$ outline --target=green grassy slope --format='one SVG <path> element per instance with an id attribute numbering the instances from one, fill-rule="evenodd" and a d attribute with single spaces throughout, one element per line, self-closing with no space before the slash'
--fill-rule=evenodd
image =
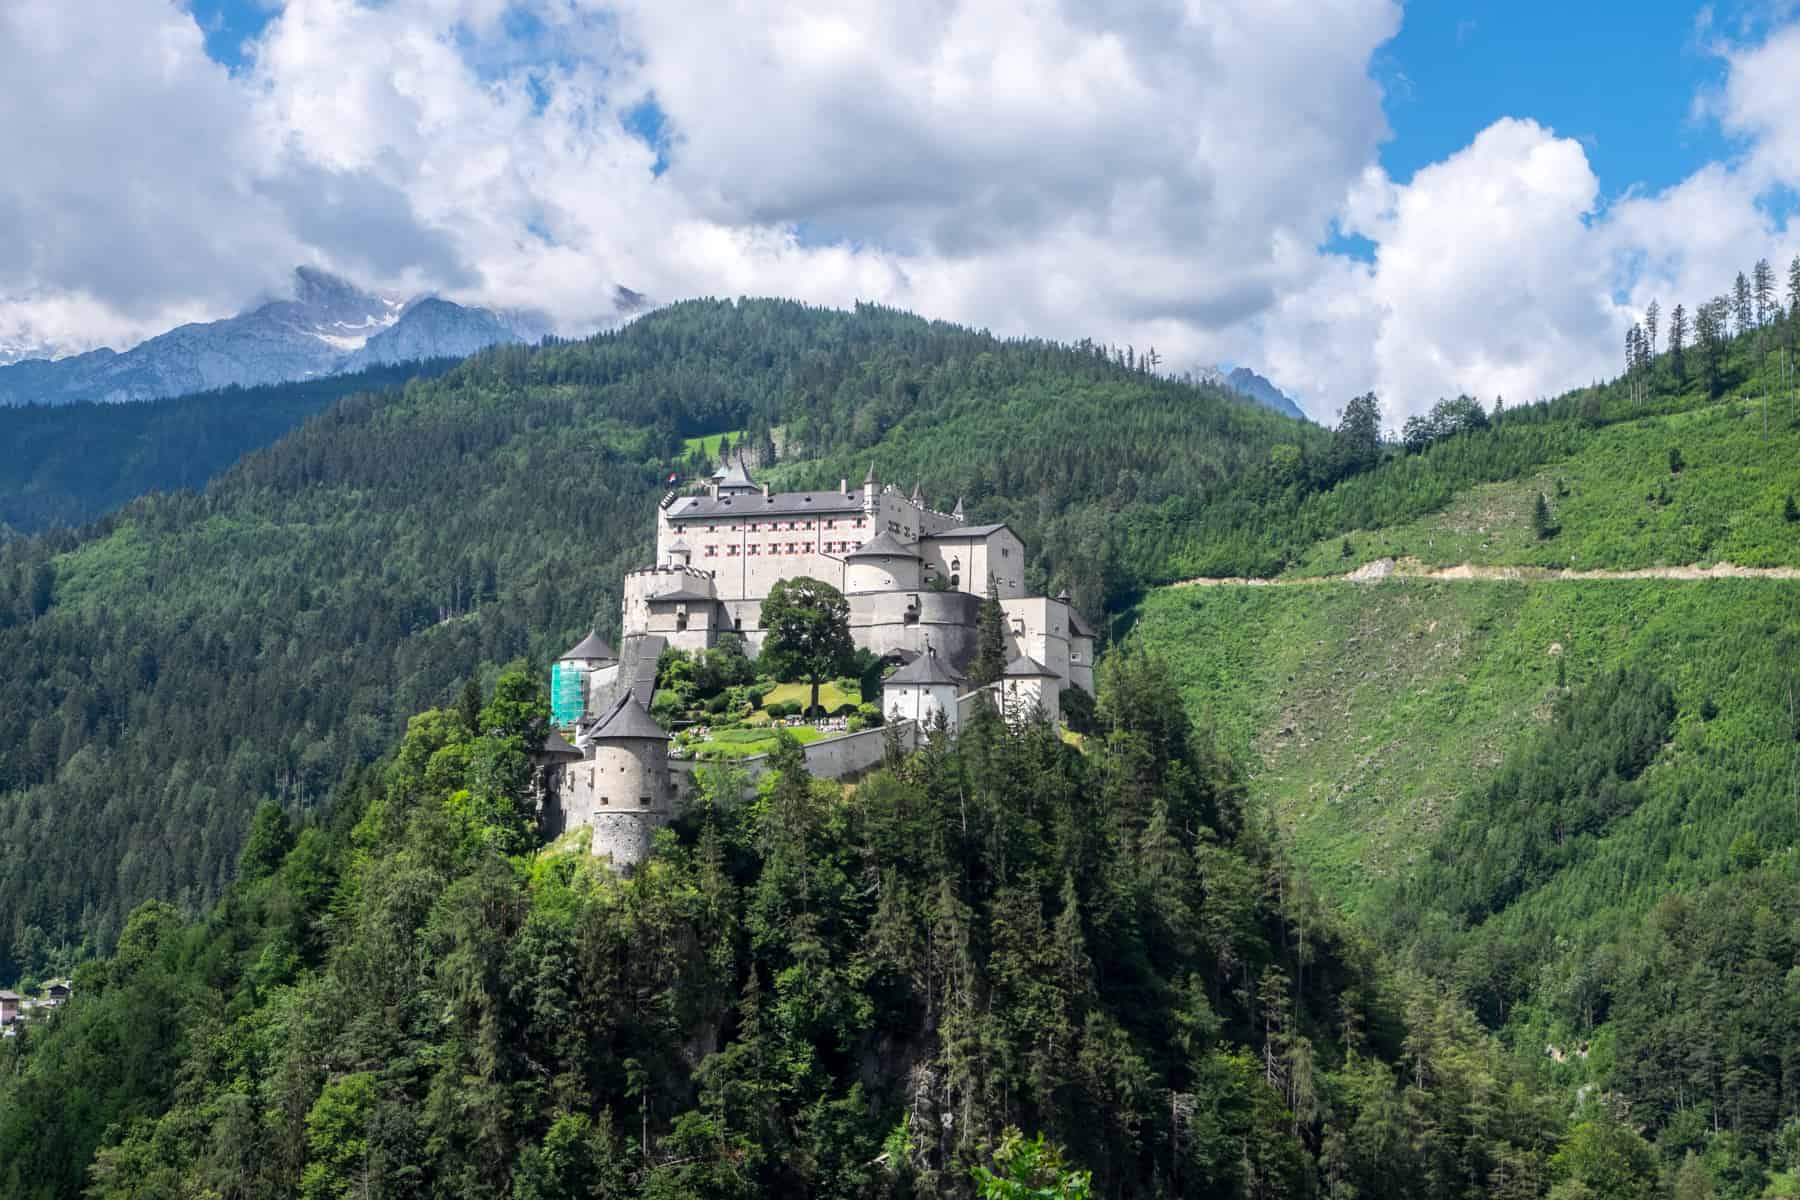
<path id="1" fill-rule="evenodd" d="M 1800 523 L 1784 519 L 1785 500 L 1800 495 L 1800 423 L 1789 400 L 1728 400 L 1577 433 L 1576 449 L 1514 478 L 1462 489 L 1440 510 L 1377 530 L 1357 529 L 1313 543 L 1289 575 L 1337 574 L 1378 557 L 1411 556 L 1428 565 L 1489 564 L 1593 569 L 1726 562 L 1752 567 L 1800 564 Z M 1548 498 L 1557 535 L 1540 541 L 1530 526 L 1535 498 L 1540 492 Z M 1669 450 L 1679 450 L 1684 464 L 1679 473 L 1670 471 Z M 1341 551 L 1347 537 L 1353 553 Z"/>
<path id="2" fill-rule="evenodd" d="M 1462 791 L 1484 780 L 1522 733 L 1548 718 L 1560 667 L 1571 684 L 1628 661 L 1651 666 L 1673 687 L 1684 716 L 1676 751 L 1654 770 L 1651 785 L 1662 806 L 1643 819 L 1665 821 L 1681 853 L 1639 865 L 1605 854 L 1569 886 L 1589 896 L 1648 899 L 1662 886 L 1716 875 L 1735 834 L 1753 826 L 1783 845 L 1800 832 L 1800 812 L 1771 803 L 1791 757 L 1779 646 L 1799 629 L 1800 584 L 1770 580 L 1536 582 L 1532 583 L 1391 581 L 1379 584 L 1162 589 L 1147 598 L 1135 634 L 1171 658 L 1191 708 L 1209 717 L 1236 751 L 1251 760 L 1253 793 L 1272 806 L 1299 859 L 1351 906 L 1422 853 Z M 1720 711 L 1710 723 L 1689 716 L 1710 699 Z M 1683 826 L 1689 811 L 1706 814 L 1701 824 Z"/>

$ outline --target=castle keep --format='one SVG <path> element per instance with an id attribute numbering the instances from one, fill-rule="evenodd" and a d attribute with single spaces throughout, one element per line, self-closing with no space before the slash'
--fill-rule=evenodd
<path id="1" fill-rule="evenodd" d="M 667 822 L 692 762 L 669 758 L 667 735 L 648 714 L 659 656 L 666 647 L 705 652 L 726 632 L 739 636 L 752 656 L 762 649 L 761 604 L 777 581 L 805 576 L 835 585 L 846 595 L 853 643 L 899 665 L 883 682 L 882 711 L 913 742 L 939 721 L 954 731 L 978 702 L 992 704 L 1011 716 L 1038 709 L 1057 722 L 1064 688 L 1093 689 L 1094 634 L 1063 595 L 1053 598 L 1024 595 L 1024 545 L 1007 525 L 966 523 L 960 501 L 947 513 L 928 507 L 917 484 L 908 495 L 877 480 L 873 466 L 858 489 L 843 480 L 835 491 L 776 493 L 755 482 L 741 460 L 713 476 L 704 495 L 666 496 L 657 509 L 655 561 L 624 578 L 620 650 L 593 634 L 570 649 L 552 668 L 552 709 L 556 726 L 573 732 L 573 743 L 556 733 L 545 747 L 552 828 L 592 827 L 594 851 L 625 867 L 642 859 L 654 828 Z M 1004 612 L 1010 662 L 1001 681 L 973 690 L 964 673 L 975 654 L 977 617 L 991 583 Z M 804 749 L 813 774 L 836 778 L 866 770 L 881 758 L 883 733 L 870 730 L 809 743 Z"/>

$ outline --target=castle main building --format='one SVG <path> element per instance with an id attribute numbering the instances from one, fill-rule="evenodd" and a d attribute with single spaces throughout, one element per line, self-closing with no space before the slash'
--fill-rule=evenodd
<path id="1" fill-rule="evenodd" d="M 656 564 L 630 573 L 624 581 L 622 630 L 625 641 L 653 635 L 669 646 L 695 651 L 711 647 L 722 632 L 736 632 L 752 655 L 762 646 L 761 605 L 775 582 L 805 575 L 835 585 L 847 596 L 852 640 L 875 654 L 908 662 L 931 647 L 958 669 L 973 659 L 977 612 L 992 580 L 1008 619 L 1014 650 L 1043 664 L 1061 679 L 1092 692 L 1093 633 L 1062 597 L 1051 599 L 1024 596 L 1024 545 L 1006 524 L 968 525 L 960 502 L 948 514 L 926 506 L 916 485 L 909 498 L 877 482 L 873 467 L 858 490 L 843 481 L 836 491 L 776 493 L 754 482 L 741 461 L 714 478 L 705 496 L 666 497 L 657 514 Z"/>
<path id="2" fill-rule="evenodd" d="M 704 652 L 727 632 L 740 636 L 749 655 L 762 649 L 761 605 L 773 586 L 786 578 L 809 577 L 838 586 L 847 599 L 852 642 L 900 666 L 884 682 L 882 707 L 891 722 L 906 722 L 915 738 L 939 720 L 956 729 L 975 703 L 992 703 L 1009 713 L 1041 709 L 1054 723 L 1066 687 L 1093 691 L 1094 634 L 1063 595 L 1053 598 L 1024 595 L 1024 544 L 1006 524 L 969 525 L 959 502 L 948 514 L 928 507 L 917 484 L 909 496 L 877 481 L 873 466 L 858 490 L 843 480 L 835 491 L 775 493 L 753 480 L 741 460 L 713 477 L 704 496 L 666 496 L 658 508 L 655 564 L 629 573 L 624 580 L 620 653 L 593 635 L 572 648 L 553 668 L 552 704 L 556 725 L 575 730 L 573 746 L 558 736 L 547 748 L 555 762 L 551 783 L 563 826 L 588 825 L 596 830 L 595 848 L 623 866 L 640 858 L 652 827 L 668 821 L 683 770 L 666 770 L 667 740 L 648 715 L 658 658 L 666 647 Z M 964 675 L 975 655 L 978 611 L 992 584 L 1004 612 L 1010 662 L 1001 681 L 977 690 Z M 815 741 L 805 748 L 810 769 L 820 776 L 851 775 L 880 759 L 880 732 L 869 731 Z"/>

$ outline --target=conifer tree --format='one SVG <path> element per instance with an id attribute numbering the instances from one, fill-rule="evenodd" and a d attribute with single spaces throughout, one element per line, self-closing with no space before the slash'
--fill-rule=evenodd
<path id="1" fill-rule="evenodd" d="M 1647 308 L 1643 324 L 1646 336 L 1646 346 L 1648 354 L 1653 358 L 1657 351 L 1657 343 L 1660 319 L 1660 305 L 1653 299 Z"/>
<path id="2" fill-rule="evenodd" d="M 1538 491 L 1534 504 L 1531 520 L 1533 532 L 1538 540 L 1546 540 L 1554 533 L 1549 508 L 1544 493 Z"/>
<path id="3" fill-rule="evenodd" d="M 1775 278 L 1771 264 L 1766 258 L 1758 260 L 1754 267 L 1752 284 L 1756 323 L 1759 327 L 1768 324 L 1778 310 L 1777 306 Z"/>
<path id="4" fill-rule="evenodd" d="M 1671 314 L 1669 337 L 1670 366 L 1678 382 L 1685 382 L 1685 352 L 1688 329 L 1686 309 L 1678 303 Z"/>
<path id="5" fill-rule="evenodd" d="M 1734 333 L 1743 334 L 1754 324 L 1755 314 L 1753 294 L 1750 282 L 1744 273 L 1739 272 L 1734 282 L 1729 302 L 1731 314 L 1735 324 Z"/>
<path id="6" fill-rule="evenodd" d="M 1788 302 L 1790 318 L 1800 319 L 1800 255 L 1796 255 L 1791 261 L 1788 273 Z"/>
<path id="7" fill-rule="evenodd" d="M 971 682 L 979 687 L 995 682 L 1002 676 L 1006 665 L 1006 644 L 1004 612 L 1000 603 L 996 579 L 990 576 L 987 596 L 983 599 L 978 616 L 976 655 L 970 670 Z"/>

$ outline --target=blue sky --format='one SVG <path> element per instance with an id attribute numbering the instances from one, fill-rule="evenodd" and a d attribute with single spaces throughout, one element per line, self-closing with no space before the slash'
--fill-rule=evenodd
<path id="1" fill-rule="evenodd" d="M 1447 394 L 1543 396 L 1615 371 L 1624 332 L 1649 304 L 1700 303 L 1764 255 L 1785 264 L 1800 244 L 1788 220 L 1800 178 L 1800 5 L 1791 0 L 1419 3 L 1400 10 L 1392 0 L 856 0 L 401 0 L 6 0 L 0 3 L 0 94 L 19 118 L 0 124 L 0 205 L 27 236 L 0 250 L 0 355 L 124 345 L 180 322 L 223 315 L 285 287 L 300 262 L 403 296 L 430 289 L 469 302 L 542 309 L 568 334 L 611 320 L 616 285 L 668 302 L 692 295 L 774 294 L 838 306 L 869 299 L 1003 333 L 1152 347 L 1176 370 L 1249 364 L 1326 418 L 1349 396 L 1376 389 L 1396 422 Z"/>

